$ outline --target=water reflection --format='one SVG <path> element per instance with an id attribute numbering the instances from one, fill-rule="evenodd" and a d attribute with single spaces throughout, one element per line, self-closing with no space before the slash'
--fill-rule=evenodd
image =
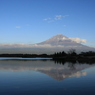
<path id="1" fill-rule="evenodd" d="M 25 60 L 19 59 L 20 60 L 12 59 L 13 60 L 7 59 L 8 60 L 3 59 L 5 60 L 0 60 L 0 95 L 94 95 L 95 93 L 95 88 L 94 90 L 95 84 L 95 64 L 91 64 L 85 63 L 82 64 L 78 62 L 74 63 L 70 62 L 66 62 L 63 64 L 59 62 L 56 63 L 52 60 L 32 60 L 28 59 L 30 60 L 23 59 Z"/>
<path id="2" fill-rule="evenodd" d="M 86 64 L 88 63 L 80 64 L 79 62 L 73 63 L 75 62 L 71 63 L 73 62 L 63 62 L 65 63 L 61 62 L 57 62 L 57 63 L 52 60 L 41 59 L 37 60 L 38 59 L 32 60 L 24 60 L 26 59 L 22 60 L 12 60 L 8 59 L 6 60 L 0 60 L 0 70 L 13 71 L 20 71 L 31 70 L 43 73 L 51 77 L 56 80 L 64 80 L 65 78 L 72 77 L 76 77 L 78 78 L 82 76 L 86 76 L 87 74 L 87 72 L 82 70 L 84 70 L 84 69 L 95 66 L 95 64 Z"/>

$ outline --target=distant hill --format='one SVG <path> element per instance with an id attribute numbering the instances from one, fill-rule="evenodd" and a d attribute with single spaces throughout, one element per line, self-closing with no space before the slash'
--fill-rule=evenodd
<path id="1" fill-rule="evenodd" d="M 56 35 L 49 39 L 40 43 L 34 44 L 16 44 L 18 43 L 10 44 L 0 44 L 0 53 L 37 53 L 35 54 L 45 53 L 49 54 L 62 51 L 68 51 L 70 49 L 74 49 L 77 51 L 75 52 L 90 51 L 95 51 L 95 48 L 90 47 L 83 45 L 80 43 L 78 43 L 63 35 L 59 34 L 60 35 Z"/>

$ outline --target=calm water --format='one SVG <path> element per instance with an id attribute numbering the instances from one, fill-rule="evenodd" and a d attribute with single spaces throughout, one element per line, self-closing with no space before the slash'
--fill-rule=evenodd
<path id="1" fill-rule="evenodd" d="M 39 59 L 38 60 L 36 59 L 0 59 L 0 95 L 95 95 L 95 64 L 88 64 L 86 63 L 82 64 L 77 62 L 76 64 L 69 63 L 67 62 L 63 64 L 55 63 L 55 62 L 51 60 Z"/>

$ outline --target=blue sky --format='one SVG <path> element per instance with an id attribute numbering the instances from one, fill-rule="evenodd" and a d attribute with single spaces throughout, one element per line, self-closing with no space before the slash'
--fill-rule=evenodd
<path id="1" fill-rule="evenodd" d="M 95 5 L 95 0 L 0 0 L 0 43 L 25 43 L 32 44 L 40 42 L 48 39 L 53 36 L 58 34 L 62 34 L 68 37 L 73 38 L 77 38 L 86 39 L 87 41 L 86 45 L 93 46 L 95 47 Z"/>

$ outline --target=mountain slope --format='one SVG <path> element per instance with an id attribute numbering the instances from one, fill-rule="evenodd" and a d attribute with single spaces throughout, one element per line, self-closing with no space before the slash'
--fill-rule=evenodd
<path id="1" fill-rule="evenodd" d="M 78 43 L 63 35 L 59 34 L 60 35 L 56 35 L 49 39 L 43 42 L 37 44 L 39 47 L 40 45 L 44 47 L 44 46 L 48 46 L 49 44 L 49 46 L 54 48 L 53 52 L 54 50 L 59 51 L 63 51 L 61 50 L 68 51 L 70 49 L 74 49 L 78 52 L 87 51 L 95 51 L 95 48 L 92 48 L 85 45 L 83 45 L 80 43 Z"/>
<path id="2" fill-rule="evenodd" d="M 54 36 L 51 38 L 43 42 L 37 44 L 39 45 L 43 45 L 48 44 L 52 46 L 56 46 L 60 45 L 65 46 L 82 46 L 82 44 L 77 43 L 73 41 L 67 37 L 63 35 L 59 34 L 59 35 Z"/>
<path id="3" fill-rule="evenodd" d="M 68 52 L 66 51 L 69 51 L 69 49 L 75 49 L 77 53 L 80 52 L 85 51 L 83 52 L 88 51 L 95 51 L 95 48 L 92 48 L 81 44 L 74 41 L 67 37 L 63 35 L 59 34 L 60 35 L 56 35 L 49 39 L 40 43 L 34 44 L 16 44 L 18 43 L 10 44 L 0 44 L 0 53 L 27 53 L 32 54 L 30 53 L 34 54 L 32 53 L 39 54 L 44 53 L 51 54 L 57 52 L 64 51 Z"/>

